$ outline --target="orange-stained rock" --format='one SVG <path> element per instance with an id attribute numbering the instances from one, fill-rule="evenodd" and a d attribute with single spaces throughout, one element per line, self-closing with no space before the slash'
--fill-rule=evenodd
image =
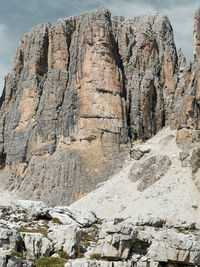
<path id="1" fill-rule="evenodd" d="M 42 200 L 50 205 L 63 204 L 68 204 L 94 189 L 98 183 L 104 181 L 120 168 L 126 158 L 130 156 L 130 145 L 136 140 L 142 141 L 151 137 L 166 125 L 176 128 L 189 128 L 195 130 L 199 128 L 200 119 L 199 114 L 199 65 L 198 61 L 199 53 L 199 13 L 197 13 L 194 32 L 195 40 L 195 64 L 187 63 L 180 50 L 177 55 L 173 37 L 173 30 L 167 17 L 156 13 L 149 15 L 126 19 L 122 17 L 112 17 L 107 9 L 102 8 L 93 12 L 60 20 L 53 24 L 44 24 L 36 26 L 27 33 L 19 44 L 12 70 L 6 77 L 5 88 L 0 103 L 1 107 L 0 126 L 0 182 L 8 189 L 14 189 L 24 197 Z"/>
<path id="2" fill-rule="evenodd" d="M 95 188 L 96 184 L 107 179 L 124 161 L 124 150 L 128 141 L 125 99 L 123 93 L 123 83 L 122 70 L 118 60 L 117 44 L 112 31 L 112 24 L 109 10 L 101 9 L 92 13 L 60 20 L 53 25 L 47 24 L 37 26 L 28 32 L 20 43 L 15 59 L 12 72 L 8 76 L 5 91 L 5 99 L 1 111 L 3 120 L 2 127 L 7 131 L 3 133 L 1 174 L 2 180 L 7 188 L 18 188 L 18 192 L 26 197 L 39 198 L 51 205 L 60 203 L 67 204 Z"/>

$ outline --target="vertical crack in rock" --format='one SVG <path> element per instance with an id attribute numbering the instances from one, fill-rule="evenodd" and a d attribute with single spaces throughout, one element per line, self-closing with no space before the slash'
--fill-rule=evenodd
<path id="1" fill-rule="evenodd" d="M 1 148 L 0 155 L 0 169 L 3 169 L 5 167 L 6 161 L 6 153 L 4 147 L 4 143 L 5 127 L 5 117 L 2 117 L 1 120 L 1 124 L 0 128 L 1 132 L 0 143 L 0 150 Z"/>

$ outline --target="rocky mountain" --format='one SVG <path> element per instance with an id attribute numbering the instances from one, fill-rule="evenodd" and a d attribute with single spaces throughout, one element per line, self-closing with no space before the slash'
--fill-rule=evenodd
<path id="1" fill-rule="evenodd" d="M 146 140 L 153 136 L 165 126 L 169 125 L 173 128 L 182 128 L 199 129 L 199 94 L 198 86 L 199 78 L 198 61 L 199 33 L 198 29 L 199 17 L 197 12 L 195 26 L 195 63 L 186 64 L 185 59 L 181 52 L 177 53 L 173 37 L 173 32 L 168 18 L 157 13 L 128 19 L 121 17 L 112 17 L 107 9 L 102 8 L 93 12 L 60 20 L 53 24 L 43 24 L 35 27 L 26 34 L 19 45 L 12 70 L 7 76 L 1 102 L 0 144 L 1 182 L 6 189 L 13 190 L 25 198 L 40 199 L 49 205 L 68 204 L 78 199 L 95 188 L 98 183 L 104 181 L 119 170 L 130 151 L 131 144 L 136 140 Z"/>
<path id="2" fill-rule="evenodd" d="M 30 30 L 19 44 L 12 70 L 7 76 L 0 104 L 0 172 L 1 186 L 5 191 L 0 190 L 0 267 L 51 267 L 169 267 L 200 266 L 200 219 L 199 215 L 200 191 L 200 16 L 200 10 L 195 14 L 194 37 L 194 62 L 187 63 L 181 50 L 177 51 L 174 43 L 172 27 L 167 17 L 156 13 L 129 19 L 121 17 L 112 17 L 107 9 L 102 8 L 93 12 L 60 20 L 56 23 L 39 25 Z M 22 200 L 24 198 L 42 201 Z"/>

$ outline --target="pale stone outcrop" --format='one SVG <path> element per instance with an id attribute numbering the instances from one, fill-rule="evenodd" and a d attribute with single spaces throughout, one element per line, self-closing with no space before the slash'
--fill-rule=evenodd
<path id="1" fill-rule="evenodd" d="M 50 254 L 51 249 L 52 251 L 52 245 L 50 241 L 40 233 L 23 233 L 22 231 L 21 235 L 24 242 L 24 257 L 28 260 L 35 260 L 36 258 L 43 257 L 48 257 Z"/>
<path id="2" fill-rule="evenodd" d="M 189 224 L 180 223 L 172 225 L 161 219 L 153 219 L 147 218 L 139 219 L 134 222 L 116 218 L 113 220 L 99 220 L 94 224 L 87 227 L 83 226 L 78 227 L 73 224 L 64 224 L 51 218 L 38 217 L 31 221 L 29 219 L 32 213 L 36 214 L 38 203 L 32 202 L 32 212 L 26 209 L 13 207 L 1 207 L 0 209 L 4 216 L 5 220 L 0 219 L 0 266 L 7 267 L 34 267 L 38 265 L 36 263 L 39 258 L 46 257 L 46 261 L 50 260 L 50 256 L 59 258 L 61 257 L 68 258 L 65 267 L 72 267 L 80 266 L 91 267 L 155 267 L 184 265 L 185 266 L 200 266 L 200 245 L 199 236 L 200 228 L 195 223 Z M 17 220 L 12 221 L 9 215 L 11 211 Z M 20 214 L 25 214 L 25 218 L 20 221 Z M 4 230 L 6 225 L 7 231 Z M 14 238 L 17 236 L 21 238 Z"/>
<path id="3" fill-rule="evenodd" d="M 49 232 L 48 236 L 52 241 L 54 249 L 58 251 L 65 251 L 70 257 L 75 258 L 78 254 L 80 251 L 80 243 L 82 235 L 82 231 L 76 226 L 72 226 L 61 225 L 57 226 L 53 226 L 49 228 Z"/>
<path id="4" fill-rule="evenodd" d="M 169 169 L 171 165 L 171 161 L 168 156 L 164 155 L 160 156 L 152 155 L 150 156 L 142 159 L 139 163 L 133 164 L 132 168 L 131 168 L 129 176 L 130 180 L 134 182 L 139 181 L 138 187 L 138 190 L 143 191 L 163 177 L 163 176 Z"/>

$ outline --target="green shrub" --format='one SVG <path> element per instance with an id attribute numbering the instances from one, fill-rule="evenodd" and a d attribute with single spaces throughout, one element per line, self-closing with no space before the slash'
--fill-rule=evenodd
<path id="1" fill-rule="evenodd" d="M 64 266 L 67 261 L 66 259 L 55 257 L 41 257 L 43 258 L 39 258 L 36 262 L 36 267 L 64 267 Z"/>

